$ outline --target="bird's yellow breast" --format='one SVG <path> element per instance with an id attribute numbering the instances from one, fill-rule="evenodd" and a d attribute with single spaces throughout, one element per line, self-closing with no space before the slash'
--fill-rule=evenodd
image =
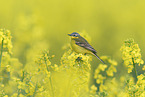
<path id="1" fill-rule="evenodd" d="M 74 51 L 78 53 L 83 53 L 83 54 L 87 53 L 91 54 L 92 52 L 80 46 L 75 43 L 75 40 L 71 39 L 71 46 Z"/>

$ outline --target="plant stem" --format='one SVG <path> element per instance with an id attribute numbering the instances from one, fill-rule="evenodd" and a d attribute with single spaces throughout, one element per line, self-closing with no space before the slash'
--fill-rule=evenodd
<path id="1" fill-rule="evenodd" d="M 18 83 L 17 86 L 18 92 L 17 97 L 19 97 L 20 93 L 20 89 L 18 87 Z"/>
<path id="2" fill-rule="evenodd" d="M 52 91 L 52 97 L 54 97 L 53 84 L 52 86 L 51 74 L 49 78 Z"/>
<path id="3" fill-rule="evenodd" d="M 37 84 L 36 82 L 35 89 L 35 90 L 32 97 L 36 97 L 35 96 L 37 89 Z"/>
<path id="4" fill-rule="evenodd" d="M 3 46 L 3 39 L 2 41 L 1 50 L 0 61 L 0 67 L 1 69 L 1 64 L 2 58 Z"/>
<path id="5" fill-rule="evenodd" d="M 18 93 L 17 97 L 19 97 L 20 93 L 20 89 L 18 89 Z"/>
<path id="6" fill-rule="evenodd" d="M 23 72 L 23 75 L 21 79 L 22 83 L 25 77 L 25 74 L 23 70 L 22 74 Z"/>
<path id="7" fill-rule="evenodd" d="M 54 97 L 54 92 L 52 82 L 51 78 L 51 74 L 50 72 L 50 77 L 49 78 L 52 91 L 52 97 Z M 44 57 L 45 62 L 48 73 L 49 71 L 47 63 L 46 57 Z"/>
<path id="8" fill-rule="evenodd" d="M 138 73 L 137 75 L 136 64 L 134 63 L 134 59 L 132 58 L 134 68 L 135 76 L 135 84 L 137 81 L 137 77 Z"/>

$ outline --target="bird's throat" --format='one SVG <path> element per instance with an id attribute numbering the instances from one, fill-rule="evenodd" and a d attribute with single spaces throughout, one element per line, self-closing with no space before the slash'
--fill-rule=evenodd
<path id="1" fill-rule="evenodd" d="M 80 37 L 73 37 L 72 35 L 71 39 L 76 39 Z"/>

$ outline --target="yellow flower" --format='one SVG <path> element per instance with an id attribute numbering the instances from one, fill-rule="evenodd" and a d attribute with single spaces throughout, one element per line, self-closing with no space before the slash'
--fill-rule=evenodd
<path id="1" fill-rule="evenodd" d="M 46 73 L 49 78 L 50 76 L 50 72 L 46 70 Z"/>
<path id="2" fill-rule="evenodd" d="M 17 97 L 18 93 L 14 93 L 11 97 Z"/>
<path id="3" fill-rule="evenodd" d="M 8 97 L 8 95 L 4 95 L 6 96 L 2 96 L 4 97 Z"/>
<path id="4" fill-rule="evenodd" d="M 56 56 L 54 55 L 51 56 L 52 58 Z"/>
<path id="5" fill-rule="evenodd" d="M 24 82 L 19 81 L 18 84 L 18 89 L 25 89 L 26 85 Z"/>
<path id="6" fill-rule="evenodd" d="M 58 65 L 54 64 L 54 66 L 52 68 L 55 70 L 53 71 L 58 71 L 59 67 L 58 69 Z"/>
<path id="7" fill-rule="evenodd" d="M 101 93 L 102 92 L 104 92 L 102 91 L 107 90 L 107 87 L 105 85 L 101 84 L 99 88 Z"/>
<path id="8" fill-rule="evenodd" d="M 12 50 L 12 46 L 11 37 L 12 39 L 11 34 L 9 30 L 0 29 L 0 43 L 1 45 L 3 39 L 3 48 L 7 50 L 4 50 L 12 54 L 11 48 Z"/>
<path id="9" fill-rule="evenodd" d="M 91 90 L 95 90 L 96 92 L 97 88 L 95 85 L 92 85 L 91 88 Z"/>
<path id="10" fill-rule="evenodd" d="M 138 64 L 140 67 L 140 64 L 143 64 L 144 62 L 141 58 L 140 48 L 139 48 L 138 44 L 135 43 L 133 39 L 130 39 L 126 40 L 120 50 L 121 50 L 122 54 L 122 57 L 124 61 L 125 66 L 128 67 L 128 73 L 132 72 L 133 68 L 134 68 L 133 65 L 134 64 Z"/>
<path id="11" fill-rule="evenodd" d="M 27 97 L 22 94 L 19 94 L 19 97 Z"/>
<path id="12" fill-rule="evenodd" d="M 11 68 L 10 70 L 10 65 L 5 66 L 8 68 L 6 68 L 7 72 L 10 72 Z"/>
<path id="13" fill-rule="evenodd" d="M 41 92 L 45 89 L 44 88 L 42 85 L 39 89 L 40 93 Z"/>
<path id="14" fill-rule="evenodd" d="M 91 88 L 90 93 L 95 94 L 97 90 L 97 87 L 94 85 L 92 85 Z"/>
<path id="15" fill-rule="evenodd" d="M 34 88 L 33 87 L 29 87 L 29 94 L 28 92 L 27 96 L 33 95 L 34 91 Z"/>
<path id="16" fill-rule="evenodd" d="M 4 87 L 4 84 L 1 84 L 1 87 Z"/>
<path id="17" fill-rule="evenodd" d="M 100 74 L 98 74 L 96 81 L 96 83 L 101 84 L 99 83 L 103 83 L 103 80 L 107 78 L 105 77 L 104 77 Z"/>
<path id="18" fill-rule="evenodd" d="M 112 73 L 117 72 L 116 68 L 112 65 L 108 68 L 107 72 L 106 70 L 108 76 L 113 76 L 114 74 Z"/>
<path id="19" fill-rule="evenodd" d="M 101 56 L 100 58 L 104 60 L 108 59 L 108 57 L 106 56 Z"/>
<path id="20" fill-rule="evenodd" d="M 142 69 L 143 70 L 145 70 L 145 64 Z"/>
<path id="21" fill-rule="evenodd" d="M 138 76 L 137 75 L 138 80 L 142 80 L 145 76 L 142 74 Z"/>
<path id="22" fill-rule="evenodd" d="M 107 67 L 107 65 L 101 64 L 100 63 L 98 69 L 101 69 L 99 70 L 104 71 Z"/>
<path id="23" fill-rule="evenodd" d="M 134 68 L 133 65 L 128 65 L 128 73 L 132 72 L 133 68 Z"/>
<path id="24" fill-rule="evenodd" d="M 113 65 L 116 66 L 117 64 L 117 62 L 113 60 L 109 59 L 108 62 Z"/>

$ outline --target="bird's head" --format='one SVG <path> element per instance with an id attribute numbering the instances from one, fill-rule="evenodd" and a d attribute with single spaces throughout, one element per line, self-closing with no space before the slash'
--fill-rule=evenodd
<path id="1" fill-rule="evenodd" d="M 78 37 L 81 35 L 76 32 L 74 32 L 70 34 L 67 35 L 71 36 L 72 39 L 80 38 Z"/>

